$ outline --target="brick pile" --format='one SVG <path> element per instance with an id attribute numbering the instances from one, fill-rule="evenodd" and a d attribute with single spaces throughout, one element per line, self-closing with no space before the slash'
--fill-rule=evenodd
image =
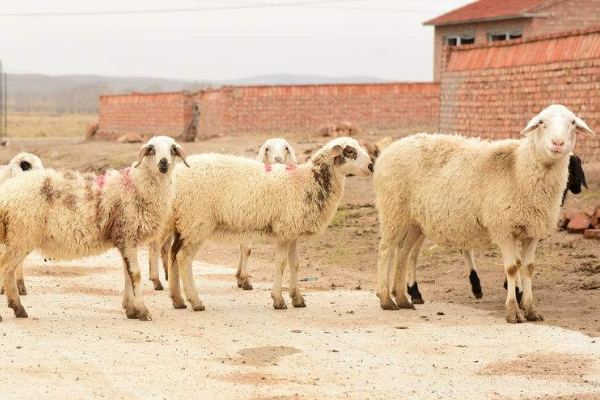
<path id="1" fill-rule="evenodd" d="M 593 210 L 573 211 L 565 212 L 560 223 L 560 228 L 574 234 L 583 234 L 586 239 L 600 239 L 600 205 Z"/>

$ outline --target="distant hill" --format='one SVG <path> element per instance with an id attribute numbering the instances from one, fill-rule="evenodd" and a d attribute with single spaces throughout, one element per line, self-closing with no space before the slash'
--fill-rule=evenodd
<path id="1" fill-rule="evenodd" d="M 274 74 L 257 76 L 231 80 L 213 81 L 195 81 L 145 77 L 117 77 L 93 75 L 68 75 L 54 76 L 39 74 L 8 74 L 9 104 L 11 109 L 18 111 L 31 112 L 72 113 L 96 112 L 98 103 L 98 97 L 103 94 L 115 94 L 137 92 L 179 91 L 181 90 L 196 91 L 203 88 L 227 85 L 264 85 L 297 84 L 352 83 L 382 83 L 387 81 L 381 78 L 365 76 L 345 77 L 332 77 L 316 75 L 300 75 Z"/>

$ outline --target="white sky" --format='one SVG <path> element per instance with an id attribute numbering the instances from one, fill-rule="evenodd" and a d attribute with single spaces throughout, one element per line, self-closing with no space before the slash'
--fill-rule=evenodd
<path id="1" fill-rule="evenodd" d="M 0 9 L 0 56 L 8 72 L 57 74 L 94 74 L 120 76 L 146 76 L 196 80 L 232 79 L 274 73 L 327 75 L 336 77 L 366 75 L 402 81 L 427 81 L 432 79 L 433 27 L 423 27 L 422 22 L 472 1 L 468 0 L 322 0 L 319 5 L 313 0 L 94 0 L 4 0 Z M 94 11 L 153 10 L 283 3 L 305 3 L 300 6 L 142 14 L 54 16 L 46 17 L 5 14 L 49 13 Z"/>

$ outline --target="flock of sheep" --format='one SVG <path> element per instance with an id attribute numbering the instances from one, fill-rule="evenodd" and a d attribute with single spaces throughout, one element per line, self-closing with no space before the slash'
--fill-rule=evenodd
<path id="1" fill-rule="evenodd" d="M 473 259 L 473 250 L 497 245 L 501 250 L 507 281 L 506 320 L 511 323 L 543 320 L 533 303 L 531 283 L 536 245 L 556 226 L 569 172 L 569 161 L 578 134 L 595 135 L 588 125 L 562 105 L 552 105 L 536 115 L 524 129 L 520 140 L 487 141 L 455 135 L 419 134 L 398 140 L 383 151 L 374 166 L 367 152 L 351 137 L 336 138 L 317 151 L 305 164 L 298 164 L 292 147 L 283 139 L 269 139 L 262 147 L 256 159 L 217 154 L 185 155 L 180 145 L 168 137 L 154 137 L 146 143 L 130 168 L 108 171 L 102 175 L 45 169 L 36 155 L 19 153 L 0 174 L 0 242 L 5 246 L 0 254 L 0 280 L 16 317 L 28 317 L 19 297 L 26 293 L 21 263 L 34 249 L 55 260 L 74 259 L 98 254 L 115 247 L 123 258 L 124 272 L 123 307 L 128 318 L 152 320 L 142 296 L 138 247 L 150 243 L 150 278 L 158 291 L 163 288 L 159 278 L 159 257 L 163 263 L 174 308 L 186 308 L 186 299 L 195 311 L 204 310 L 191 272 L 192 259 L 206 240 L 232 242 L 240 245 L 240 259 L 236 276 L 239 288 L 252 289 L 247 269 L 252 239 L 261 236 L 276 239 L 275 274 L 271 294 L 275 310 L 287 308 L 282 292 L 282 277 L 287 264 L 290 268 L 289 294 L 294 307 L 306 307 L 298 282 L 298 238 L 321 234 L 332 220 L 343 194 L 346 175 L 373 175 L 381 237 L 379 246 L 377 295 L 382 309 L 414 308 L 412 301 L 422 300 L 416 281 L 417 259 L 425 238 L 462 251 L 470 268 L 474 294 L 482 296 Z"/>

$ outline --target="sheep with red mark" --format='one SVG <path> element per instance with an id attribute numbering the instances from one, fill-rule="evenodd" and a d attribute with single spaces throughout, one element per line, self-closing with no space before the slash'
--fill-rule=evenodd
<path id="1" fill-rule="evenodd" d="M 272 164 L 286 164 L 288 169 L 295 167 L 297 161 L 294 149 L 285 139 L 279 138 L 269 138 L 260 148 L 256 160 L 265 164 L 266 168 L 270 168 Z M 153 282 L 155 290 L 164 290 L 159 277 L 159 252 L 162 260 L 165 276 L 168 280 L 168 255 L 169 249 L 172 243 L 172 238 L 170 235 L 162 245 L 159 250 L 159 245 L 157 241 L 152 241 L 149 246 L 149 279 Z M 245 290 L 252 290 L 253 288 L 249 280 L 247 269 L 248 260 L 251 253 L 251 242 L 240 244 L 240 257 L 236 274 L 237 286 Z"/>
<path id="2" fill-rule="evenodd" d="M 8 179 L 20 176 L 28 171 L 43 170 L 44 168 L 42 161 L 36 156 L 30 153 L 23 152 L 18 154 L 5 166 L 0 169 L 0 185 L 7 181 Z M 16 273 L 16 283 L 18 291 L 20 295 L 26 295 L 27 291 L 24 282 L 23 269 L 22 262 L 17 266 Z M 1 294 L 4 294 L 4 285 L 1 290 Z"/>
<path id="3" fill-rule="evenodd" d="M 351 174 L 367 176 L 372 173 L 372 163 L 366 151 L 352 138 L 340 137 L 323 146 L 308 162 L 295 167 L 273 164 L 269 170 L 262 162 L 245 158 L 215 154 L 198 155 L 189 157 L 190 169 L 178 168 L 175 179 L 176 193 L 169 229 L 174 238 L 169 266 L 169 282 L 170 296 L 176 309 L 186 307 L 180 288 L 180 273 L 186 297 L 195 311 L 205 310 L 199 298 L 191 269 L 192 259 L 202 243 L 208 240 L 241 242 L 258 236 L 276 239 L 275 276 L 271 293 L 274 309 L 287 309 L 282 293 L 282 277 L 288 260 L 291 268 L 289 292 L 294 307 L 305 307 L 305 301 L 299 290 L 298 277 L 299 262 L 295 245 L 299 237 L 318 235 L 324 231 L 335 214 L 343 193 L 346 176 Z"/>
<path id="4" fill-rule="evenodd" d="M 151 320 L 151 316 L 143 301 L 137 252 L 139 246 L 151 240 L 164 229 L 174 198 L 174 189 L 172 173 L 177 158 L 185 159 L 182 149 L 172 138 L 162 136 L 152 138 L 141 149 L 137 160 L 131 167 L 120 171 L 110 170 L 100 176 L 69 171 L 56 171 L 51 169 L 30 172 L 24 176 L 7 181 L 0 192 L 0 242 L 6 246 L 0 257 L 0 279 L 4 280 L 8 303 L 18 318 L 26 318 L 27 315 L 14 284 L 15 269 L 31 251 L 38 250 L 44 255 L 56 260 L 70 260 L 99 254 L 116 247 L 123 259 L 125 283 L 124 287 L 123 306 L 129 319 Z"/>

